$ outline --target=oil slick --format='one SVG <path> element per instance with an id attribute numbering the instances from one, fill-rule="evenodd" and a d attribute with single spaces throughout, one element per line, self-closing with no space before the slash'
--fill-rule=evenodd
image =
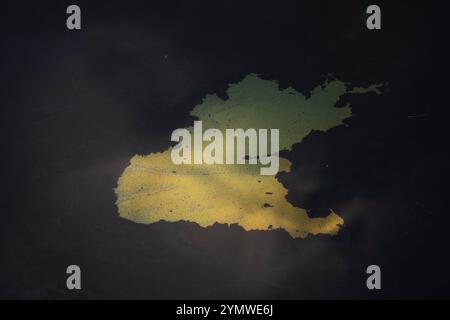
<path id="1" fill-rule="evenodd" d="M 379 84 L 362 88 L 332 78 L 313 88 L 307 96 L 291 87 L 281 88 L 276 81 L 261 79 L 257 74 L 249 74 L 238 83 L 230 84 L 223 99 L 214 94 L 208 94 L 189 114 L 199 121 L 192 126 L 174 132 L 172 136 L 174 146 L 170 147 L 168 138 L 168 148 L 160 152 L 153 152 L 147 155 L 135 155 L 119 179 L 116 190 L 118 211 L 121 217 L 139 223 L 149 224 L 161 221 L 171 222 L 188 221 L 205 228 L 216 224 L 237 225 L 246 231 L 255 230 L 266 231 L 283 230 L 294 238 L 304 238 L 310 235 L 323 234 L 336 235 L 344 223 L 340 215 L 330 208 L 330 215 L 323 217 L 310 217 L 306 209 L 292 205 L 287 199 L 288 190 L 277 178 L 276 172 L 290 172 L 291 162 L 276 151 L 290 151 L 293 145 L 299 143 L 312 132 L 325 132 L 330 129 L 344 124 L 344 120 L 352 116 L 350 105 L 346 104 L 336 107 L 342 96 L 373 92 L 380 95 Z M 232 129 L 229 133 L 238 141 L 227 143 L 227 129 Z M 227 163 L 227 144 L 230 149 Z M 263 170 L 268 170 L 269 175 L 265 175 Z"/>

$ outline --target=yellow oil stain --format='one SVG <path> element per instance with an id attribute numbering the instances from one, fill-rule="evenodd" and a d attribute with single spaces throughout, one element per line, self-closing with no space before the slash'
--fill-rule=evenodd
<path id="1" fill-rule="evenodd" d="M 154 223 L 162 220 L 170 222 L 185 221 L 194 222 L 203 227 L 211 226 L 216 223 L 227 224 L 237 224 L 246 230 L 270 230 L 283 229 L 295 238 L 303 238 L 310 234 L 325 234 L 336 235 L 345 221 L 333 210 L 327 217 L 317 218 L 310 218 L 305 209 L 293 206 L 285 199 L 288 191 L 274 176 L 261 176 L 259 165 L 209 165 L 205 164 L 187 165 L 174 165 L 171 160 L 171 147 L 160 153 L 152 153 L 146 156 L 135 155 L 119 179 L 115 190 L 117 197 L 116 202 L 120 216 L 138 223 Z M 336 108 L 335 104 L 343 94 L 361 94 L 371 91 L 378 93 L 378 86 L 372 86 L 367 89 L 347 90 L 346 84 L 337 80 L 328 81 L 311 92 L 308 98 L 291 88 L 280 89 L 276 81 L 263 80 L 251 73 L 239 83 L 230 85 L 227 93 L 229 99 L 223 100 L 215 95 L 207 95 L 202 103 L 198 105 L 191 111 L 192 115 L 203 121 L 204 129 L 213 128 L 225 129 L 230 128 L 280 128 L 280 150 L 291 150 L 292 145 L 302 141 L 312 130 L 325 131 L 342 124 L 344 119 L 352 117 L 350 106 Z M 281 157 L 279 171 L 289 172 L 291 164 L 287 159 Z"/>

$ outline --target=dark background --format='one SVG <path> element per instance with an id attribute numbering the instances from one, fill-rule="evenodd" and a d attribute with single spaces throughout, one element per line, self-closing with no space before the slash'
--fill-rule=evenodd
<path id="1" fill-rule="evenodd" d="M 404 1 L 378 2 L 382 11 L 382 30 L 370 31 L 365 27 L 367 1 L 316 1 L 283 2 L 205 1 L 44 1 L 6 3 L 1 6 L 0 106 L 1 110 L 0 298 L 196 298 L 217 299 L 378 298 L 450 298 L 450 282 L 448 168 L 448 71 L 449 44 L 447 9 L 441 3 Z M 228 83 L 237 82 L 251 72 L 307 94 L 330 74 L 359 86 L 385 82 L 382 95 L 369 94 L 344 97 L 339 103 L 352 103 L 354 116 L 328 132 L 313 132 L 287 156 L 294 162 L 292 173 L 277 176 L 289 190 L 288 201 L 311 210 L 311 216 L 322 216 L 332 207 L 346 222 L 338 236 L 311 236 L 306 239 L 291 239 L 285 231 L 247 232 L 236 226 L 216 225 L 205 229 L 188 222 L 139 225 L 118 217 L 113 188 L 132 155 L 165 150 L 173 129 L 193 124 L 188 112 L 209 92 L 224 96 Z M 78 264 L 82 270 L 82 291 L 68 291 L 65 286 L 67 265 Z M 372 263 L 382 267 L 382 291 L 367 291 L 365 270 Z M 70 31 L 65 27 L 67 5 L 78 4 L 82 12 L 82 30 Z"/>

